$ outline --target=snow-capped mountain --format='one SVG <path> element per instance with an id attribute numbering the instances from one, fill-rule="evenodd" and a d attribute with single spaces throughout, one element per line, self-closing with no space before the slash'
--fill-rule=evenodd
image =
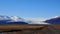
<path id="1" fill-rule="evenodd" d="M 10 20 L 10 17 L 6 16 L 1 16 L 0 14 L 0 20 Z"/>
<path id="2" fill-rule="evenodd" d="M 12 16 L 10 17 L 13 22 L 19 22 L 20 20 L 20 22 L 24 21 L 24 19 L 17 16 Z"/>
<path id="3" fill-rule="evenodd" d="M 10 16 L 12 17 L 6 16 L 1 16 L 0 14 L 0 20 L 9 20 L 14 22 L 23 21 L 25 20 L 17 16 Z"/>
<path id="4" fill-rule="evenodd" d="M 49 23 L 54 24 L 60 24 L 60 16 L 56 16 L 52 18 L 45 21 L 43 21 Z"/>
<path id="5" fill-rule="evenodd" d="M 24 21 L 22 18 L 15 16 L 10 17 L 6 16 L 1 16 L 0 14 L 0 24 L 28 24 L 25 22 Z"/>

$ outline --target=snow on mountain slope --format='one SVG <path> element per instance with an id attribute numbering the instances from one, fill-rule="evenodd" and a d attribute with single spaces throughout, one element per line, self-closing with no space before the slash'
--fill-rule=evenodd
<path id="1" fill-rule="evenodd" d="M 56 16 L 52 18 L 45 21 L 43 21 L 49 23 L 54 24 L 60 24 L 60 16 Z"/>
<path id="2" fill-rule="evenodd" d="M 15 16 L 10 17 L 8 16 L 1 16 L 0 14 L 0 24 L 26 24 L 28 23 L 24 22 L 22 18 Z"/>
<path id="3" fill-rule="evenodd" d="M 6 16 L 1 16 L 0 14 L 0 20 L 10 20 L 10 17 Z"/>
<path id="4" fill-rule="evenodd" d="M 22 21 L 23 23 L 24 19 L 17 16 L 13 16 L 9 18 L 13 19 L 11 20 L 15 22 Z"/>

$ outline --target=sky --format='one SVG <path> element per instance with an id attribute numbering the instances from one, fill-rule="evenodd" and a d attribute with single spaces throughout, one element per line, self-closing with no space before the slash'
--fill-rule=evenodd
<path id="1" fill-rule="evenodd" d="M 15 16 L 19 16 L 25 18 L 25 17 L 32 18 L 46 18 L 56 16 L 60 16 L 60 0 L 0 0 L 0 15 Z"/>

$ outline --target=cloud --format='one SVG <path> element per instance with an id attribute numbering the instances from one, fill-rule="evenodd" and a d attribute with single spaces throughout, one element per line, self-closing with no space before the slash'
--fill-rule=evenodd
<path id="1" fill-rule="evenodd" d="M 23 18 L 26 20 L 38 21 L 44 21 L 48 19 L 46 18 Z"/>
<path id="2" fill-rule="evenodd" d="M 50 24 L 48 23 L 42 22 L 48 19 L 46 18 L 23 18 L 27 21 L 28 21 L 29 24 Z"/>

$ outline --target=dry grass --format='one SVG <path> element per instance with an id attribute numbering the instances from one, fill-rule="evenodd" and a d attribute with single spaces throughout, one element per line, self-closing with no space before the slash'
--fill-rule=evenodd
<path id="1" fill-rule="evenodd" d="M 0 25 L 0 32 L 2 32 L 8 34 L 60 34 L 58 30 L 58 28 L 59 26 L 60 28 L 60 26 L 59 24 L 58 27 L 56 27 L 57 25 L 43 25 L 31 24 L 23 24 L 25 25 L 19 24 L 8 24 L 10 25 L 7 24 L 5 25 Z"/>

